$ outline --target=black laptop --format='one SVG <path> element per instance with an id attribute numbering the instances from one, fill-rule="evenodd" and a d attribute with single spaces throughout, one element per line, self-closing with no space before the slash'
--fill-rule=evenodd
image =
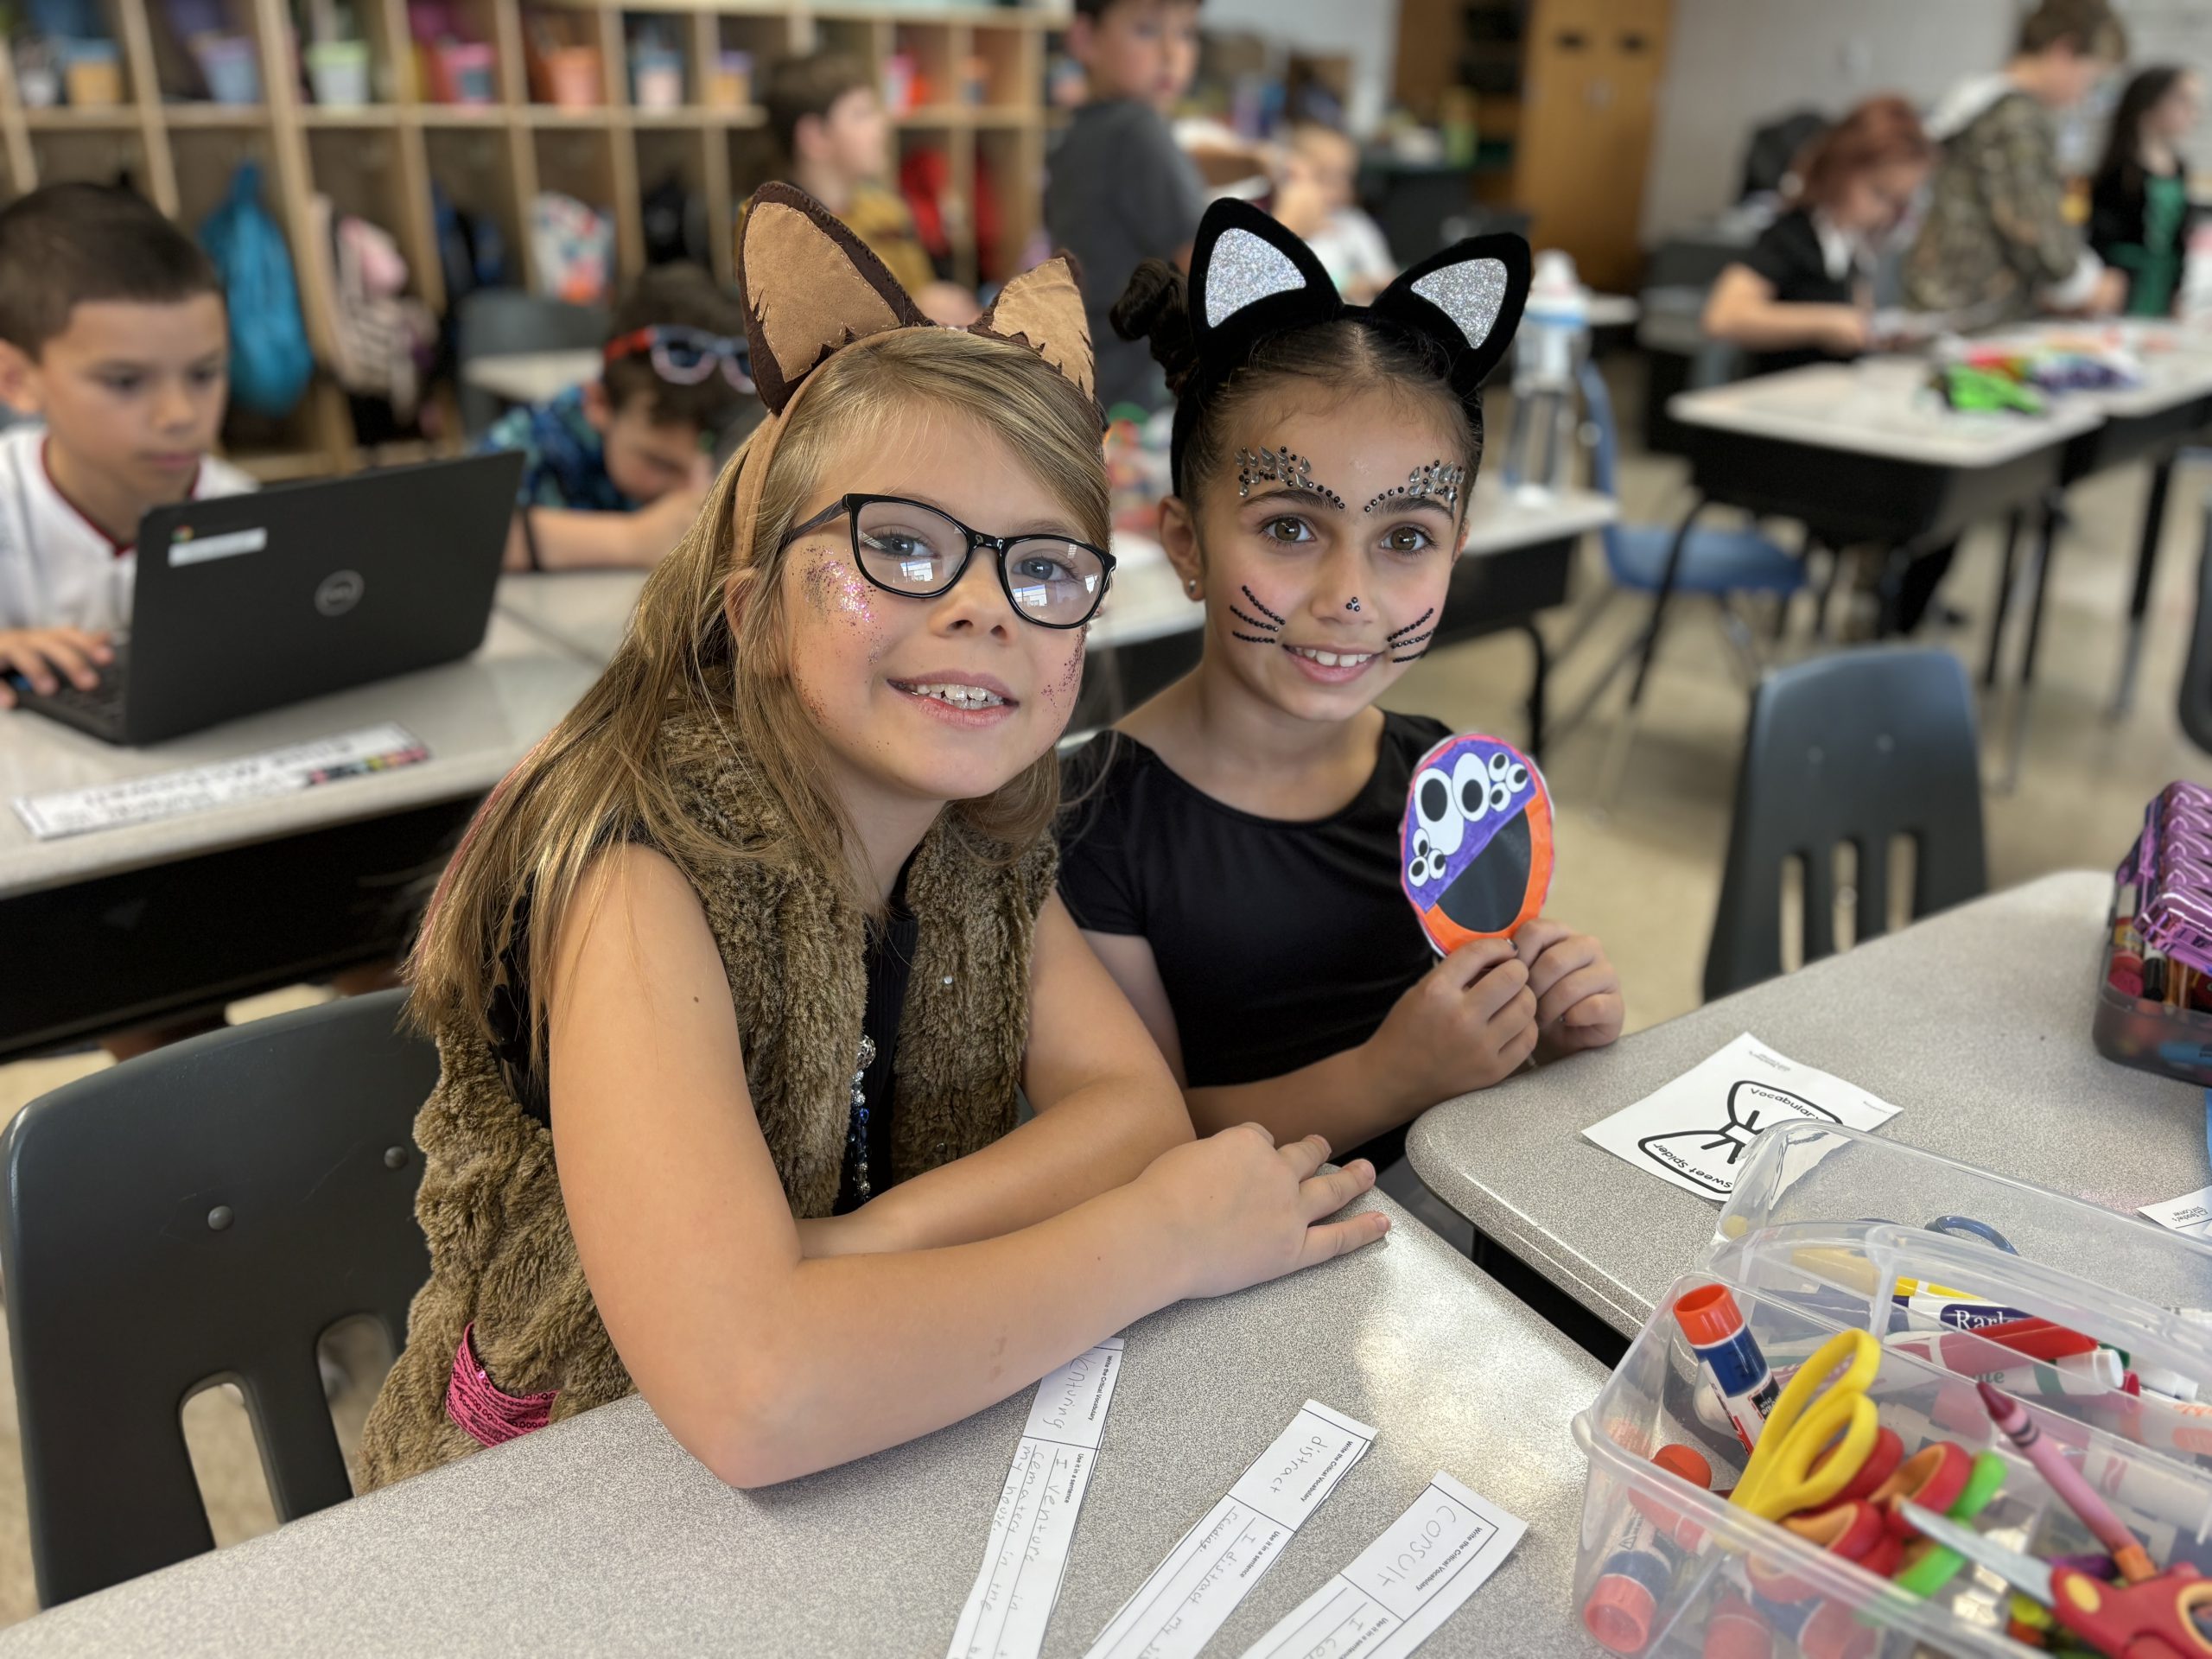
<path id="1" fill-rule="evenodd" d="M 523 461 L 519 453 L 506 452 L 175 504 L 147 513 L 140 528 L 131 626 L 95 689 L 41 695 L 16 680 L 22 706 L 113 743 L 142 746 L 344 688 L 445 663 L 474 651 L 486 630 Z"/>

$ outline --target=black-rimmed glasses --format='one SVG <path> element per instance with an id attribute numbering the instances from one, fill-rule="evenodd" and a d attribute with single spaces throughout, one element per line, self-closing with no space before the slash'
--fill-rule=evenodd
<path id="1" fill-rule="evenodd" d="M 844 515 L 849 517 L 855 563 L 870 584 L 898 595 L 930 600 L 950 591 L 963 577 L 977 547 L 994 551 L 1001 587 L 1018 617 L 1038 626 L 1062 629 L 1081 626 L 1094 616 L 1108 589 L 1116 561 L 1110 552 L 1064 536 L 1041 533 L 1001 538 L 979 532 L 934 507 L 900 497 L 847 493 L 784 536 L 782 547 Z"/>

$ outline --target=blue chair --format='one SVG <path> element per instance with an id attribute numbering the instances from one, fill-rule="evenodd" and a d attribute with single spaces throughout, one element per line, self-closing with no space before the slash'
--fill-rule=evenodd
<path id="1" fill-rule="evenodd" d="M 1599 532 L 1612 588 L 1604 604 L 1624 592 L 1651 595 L 1651 618 L 1638 640 L 1618 656 L 1566 724 L 1573 725 L 1590 711 L 1626 667 L 1637 664 L 1627 705 L 1618 726 L 1602 798 L 1609 802 L 1618 786 L 1667 607 L 1676 594 L 1713 600 L 1728 635 L 1744 658 L 1748 677 L 1755 678 L 1758 666 L 1749 629 L 1732 609 L 1733 601 L 1770 595 L 1782 607 L 1808 585 L 1804 560 L 1778 544 L 1752 524 L 1738 527 L 1700 526 L 1695 522 L 1707 504 L 1700 499 L 1679 524 L 1613 523 Z M 1609 392 L 1595 365 L 1585 363 L 1578 376 L 1587 421 L 1595 435 L 1591 469 L 1592 488 L 1618 499 L 1618 438 Z M 1597 618 L 1588 615 L 1567 648 L 1571 651 Z"/>

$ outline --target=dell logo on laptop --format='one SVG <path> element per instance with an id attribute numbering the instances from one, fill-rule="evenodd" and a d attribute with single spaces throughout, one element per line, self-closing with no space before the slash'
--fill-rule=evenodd
<path id="1" fill-rule="evenodd" d="M 318 611 L 326 617 L 338 617 L 351 610 L 359 601 L 365 590 L 365 581 L 358 572 L 351 569 L 341 569 L 326 577 L 315 592 L 314 601 Z"/>

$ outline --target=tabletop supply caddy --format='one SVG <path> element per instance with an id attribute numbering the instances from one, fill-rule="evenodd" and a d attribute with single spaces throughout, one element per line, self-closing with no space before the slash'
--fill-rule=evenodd
<path id="1" fill-rule="evenodd" d="M 2126 1581 L 2057 1580 L 2108 1618 L 2212 1564 L 2212 1248 L 2119 1213 L 1841 1127 L 1801 1120 L 1760 1135 L 1719 1221 L 1708 1269 L 1674 1283 L 1573 1433 L 1589 1459 L 1573 1603 L 1597 1646 L 1623 1654 L 1712 1659 L 1900 1659 L 1920 1653 L 2126 1652 L 2133 1659 L 2212 1654 L 2212 1604 L 2202 1629 L 2167 1645 L 2108 1646 L 2052 1630 L 2052 1615 L 1985 1566 L 1998 1545 L 2042 1565 L 2062 1559 Z M 1706 1335 L 1688 1336 L 1714 1300 L 1740 1312 L 1766 1411 L 1755 1458 L 1732 1425 L 1742 1407 Z M 2044 1474 L 2054 1445 L 2109 1508 L 2102 1541 Z M 1946 1517 L 1974 1561 L 1929 1540 Z M 1914 1499 L 1937 1517 L 1916 1531 L 1896 1498 Z M 2114 1517 L 2142 1548 L 2129 1557 L 2113 1543 Z"/>
<path id="2" fill-rule="evenodd" d="M 2116 871 L 2092 1037 L 2099 1052 L 2120 1063 L 2212 1088 L 2212 789 L 2177 780 L 2152 799 L 2145 808 L 2144 828 Z"/>

